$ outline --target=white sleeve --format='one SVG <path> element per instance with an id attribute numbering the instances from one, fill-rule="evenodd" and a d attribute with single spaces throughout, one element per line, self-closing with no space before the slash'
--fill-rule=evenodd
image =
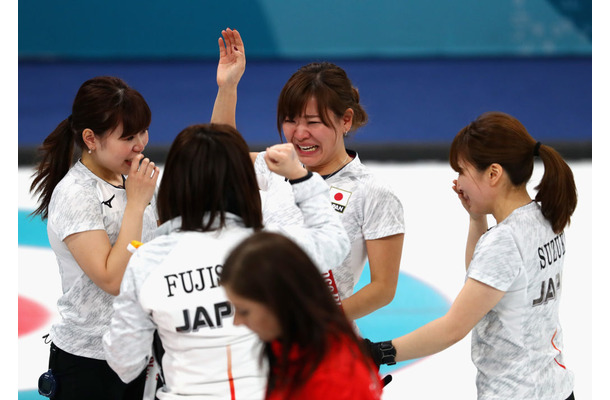
<path id="1" fill-rule="evenodd" d="M 254 168 L 257 180 L 259 187 L 259 189 L 266 192 L 269 188 L 270 175 L 273 173 L 269 169 L 264 158 L 266 153 L 264 152 L 259 152 L 254 163 Z"/>
<path id="2" fill-rule="evenodd" d="M 57 188 L 57 192 L 53 194 L 53 198 L 49 207 L 49 217 L 48 224 L 53 228 L 59 239 L 63 241 L 66 237 L 76 233 L 94 230 L 105 230 L 103 217 L 100 206 L 100 201 L 95 191 L 95 187 L 77 184 L 71 185 L 63 185 Z"/>
<path id="3" fill-rule="evenodd" d="M 329 187 L 318 173 L 313 173 L 311 177 L 303 181 L 292 184 L 295 200 L 303 215 L 305 225 L 268 226 L 268 229 L 279 232 L 289 237 L 302 247 L 318 267 L 321 272 L 325 272 L 341 264 L 349 252 L 350 242 L 347 234 L 338 214 L 332 207 L 329 201 Z"/>
<path id="4" fill-rule="evenodd" d="M 524 266 L 521 254 L 509 229 L 503 226 L 495 226 L 481 237 L 476 245 L 475 250 L 467 271 L 467 277 L 474 279 L 502 291 L 507 291 L 515 280 L 520 271 Z"/>
<path id="5" fill-rule="evenodd" d="M 375 183 L 366 187 L 367 192 L 364 198 L 364 222 L 362 228 L 363 235 L 365 240 L 373 240 L 390 236 L 397 234 L 405 233 L 404 214 L 402 203 L 393 191 L 388 187 L 381 184 Z"/>
<path id="6" fill-rule="evenodd" d="M 143 309 L 138 300 L 136 280 L 133 272 L 137 259 L 137 251 L 132 257 L 127 267 L 121 284 L 120 293 L 115 299 L 113 305 L 114 311 L 108 332 L 103 337 L 103 345 L 107 362 L 124 383 L 128 383 L 135 379 L 146 367 L 152 352 L 153 337 L 156 327 L 149 314 Z"/>

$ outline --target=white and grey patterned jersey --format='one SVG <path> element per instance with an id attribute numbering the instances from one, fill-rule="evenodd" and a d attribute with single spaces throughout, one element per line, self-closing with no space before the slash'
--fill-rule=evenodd
<path id="1" fill-rule="evenodd" d="M 387 237 L 392 235 L 404 233 L 404 216 L 402 204 L 391 188 L 377 181 L 374 176 L 361 162 L 357 154 L 349 151 L 354 158 L 345 167 L 325 180 L 330 189 L 330 203 L 340 217 L 350 239 L 350 252 L 343 263 L 332 271 L 337 284 L 339 294 L 342 299 L 350 297 L 361 275 L 367 260 L 366 241 Z M 301 221 L 303 215 L 294 207 L 289 185 L 284 178 L 270 171 L 265 163 L 264 152 L 259 154 L 255 162 L 255 168 L 263 201 L 263 215 L 266 222 L 274 223 L 278 220 Z"/>
<path id="2" fill-rule="evenodd" d="M 180 217 L 165 223 L 158 229 L 158 237 L 138 248 L 130 260 L 121 287 L 121 291 L 114 303 L 114 313 L 109 331 L 103 338 L 107 361 L 123 381 L 128 382 L 138 376 L 148 362 L 154 331 L 158 330 L 165 352 L 161 361 L 166 384 L 156 395 L 162 400 L 186 398 L 231 399 L 232 389 L 236 399 L 263 399 L 266 382 L 266 370 L 259 362 L 260 342 L 256 334 L 245 327 L 233 326 L 234 310 L 218 282 L 224 261 L 231 250 L 252 233 L 252 229 L 244 227 L 242 219 L 227 213 L 226 226 L 221 229 L 208 232 L 184 232 L 179 230 L 181 223 Z M 315 173 L 311 178 L 293 185 L 294 197 L 304 216 L 305 225 L 291 226 L 285 223 L 281 226 L 269 226 L 264 229 L 283 233 L 298 244 L 320 264 L 330 266 L 339 264 L 348 252 L 349 242 L 338 216 L 328 207 L 328 188 L 320 176 Z"/>
<path id="3" fill-rule="evenodd" d="M 477 370 L 477 390 L 479 399 L 521 399 L 544 400 L 566 399 L 573 391 L 574 375 L 566 366 L 563 353 L 563 336 L 558 314 L 563 284 L 562 275 L 566 251 L 565 233 L 555 234 L 536 203 L 532 202 L 513 211 L 505 220 L 493 227 L 480 238 L 466 276 L 505 292 L 503 298 L 472 330 L 472 358 Z"/>
<path id="4" fill-rule="evenodd" d="M 50 337 L 57 346 L 71 354 L 97 359 L 104 359 L 101 338 L 108 326 L 112 312 L 112 302 L 114 297 L 101 289 L 84 273 L 63 241 L 67 237 L 75 233 L 97 230 L 104 230 L 108 235 L 111 245 L 115 243 L 119 233 L 127 199 L 125 190 L 110 184 L 95 175 L 78 160 L 54 189 L 49 206 L 47 229 L 50 244 L 56 256 L 62 283 L 62 294 L 57 304 L 61 319 L 51 327 Z M 154 196 L 150 205 L 145 209 L 143 222 L 142 241 L 151 240 L 157 227 L 157 214 Z"/>

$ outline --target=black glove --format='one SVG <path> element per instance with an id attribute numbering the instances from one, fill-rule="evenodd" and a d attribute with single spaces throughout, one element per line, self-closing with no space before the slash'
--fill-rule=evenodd
<path id="1" fill-rule="evenodd" d="M 363 339 L 370 350 L 374 362 L 378 367 L 383 364 L 390 365 L 396 364 L 395 358 L 396 354 L 396 350 L 390 341 L 376 342 L 372 342 L 368 339 Z"/>

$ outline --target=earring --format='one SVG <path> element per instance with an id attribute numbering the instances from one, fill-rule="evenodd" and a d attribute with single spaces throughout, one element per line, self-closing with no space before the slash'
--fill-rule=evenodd
<path id="1" fill-rule="evenodd" d="M 91 154 L 92 153 L 91 149 L 88 149 L 88 154 Z"/>

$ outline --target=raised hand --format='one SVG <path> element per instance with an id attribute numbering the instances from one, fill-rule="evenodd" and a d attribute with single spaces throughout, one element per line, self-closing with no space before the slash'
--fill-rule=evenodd
<path id="1" fill-rule="evenodd" d="M 275 173 L 291 180 L 302 178 L 307 175 L 307 171 L 298 158 L 293 144 L 289 143 L 285 143 L 272 146 L 266 149 L 265 160 L 270 170 Z"/>
<path id="2" fill-rule="evenodd" d="M 486 214 L 477 214 L 472 212 L 471 209 L 470 201 L 464 196 L 463 192 L 459 189 L 457 181 L 454 178 L 452 187 L 453 191 L 457 194 L 460 201 L 465 210 L 469 213 L 470 217 L 475 220 L 486 220 Z"/>
<path id="3" fill-rule="evenodd" d="M 487 214 L 472 213 L 469 200 L 464 196 L 462 190 L 460 190 L 458 185 L 457 180 L 453 180 L 453 184 L 452 188 L 457 195 L 466 211 L 467 211 L 470 217 L 468 235 L 465 253 L 465 266 L 467 270 L 472 259 L 476 245 L 480 237 L 488 230 Z"/>
<path id="4" fill-rule="evenodd" d="M 143 210 L 149 204 L 156 189 L 156 185 L 159 175 L 159 168 L 152 162 L 142 154 L 138 154 L 133 160 L 128 177 L 125 183 L 125 187 L 128 203 L 139 206 Z"/>
<path id="5" fill-rule="evenodd" d="M 469 212 L 469 208 L 470 208 L 467 200 L 464 196 L 462 192 L 458 187 L 457 179 L 454 179 L 453 182 L 452 188 L 454 192 L 458 195 L 458 197 L 461 202 L 463 207 Z"/>
<path id="6" fill-rule="evenodd" d="M 218 38 L 219 52 L 220 56 L 217 71 L 217 84 L 220 88 L 225 85 L 237 85 L 245 70 L 246 62 L 244 44 L 238 31 L 227 28 L 221 32 L 223 38 Z"/>

